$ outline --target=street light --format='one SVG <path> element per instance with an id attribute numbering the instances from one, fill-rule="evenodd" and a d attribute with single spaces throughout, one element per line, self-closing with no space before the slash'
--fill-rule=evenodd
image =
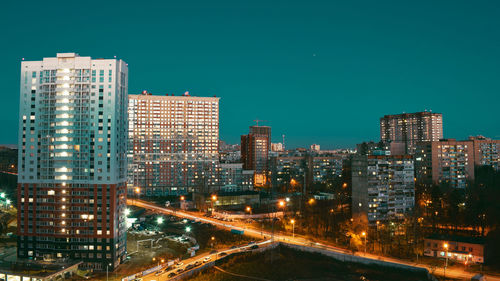
<path id="1" fill-rule="evenodd" d="M 363 231 L 361 234 L 364 238 L 364 252 L 366 256 L 366 242 L 367 236 L 366 232 Z"/>
<path id="2" fill-rule="evenodd" d="M 124 212 L 125 216 L 129 216 L 131 212 L 130 209 L 126 208 Z"/>
<path id="3" fill-rule="evenodd" d="M 315 199 L 314 198 L 310 198 L 308 202 L 311 206 L 312 205 L 315 203 Z"/>
<path id="4" fill-rule="evenodd" d="M 186 227 L 186 232 L 190 233 L 189 232 L 191 231 L 191 227 L 189 226 Z"/>
<path id="5" fill-rule="evenodd" d="M 251 214 L 249 215 L 252 215 L 252 208 L 249 206 L 247 206 L 246 209 L 247 212 Z"/>
<path id="6" fill-rule="evenodd" d="M 444 274 L 444 279 L 446 279 L 446 272 L 448 257 L 448 246 L 450 246 L 446 243 L 443 244 L 445 245 L 443 245 L 446 251 L 445 261 Z"/>
<path id="7" fill-rule="evenodd" d="M 163 223 L 164 221 L 163 217 L 158 217 L 157 220 L 157 224 L 159 225 Z"/>
<path id="8" fill-rule="evenodd" d="M 214 213 L 214 204 L 217 200 L 217 196 L 216 195 L 212 195 L 211 197 L 212 209 L 212 216 Z"/>
<path id="9" fill-rule="evenodd" d="M 3 192 L 1 193 L 0 194 L 0 198 L 5 198 L 6 194 Z"/>
<path id="10" fill-rule="evenodd" d="M 280 199 L 278 203 L 279 207 L 285 207 L 286 204 L 285 201 L 281 200 Z"/>
<path id="11" fill-rule="evenodd" d="M 183 201 L 185 200 L 185 196 L 180 196 L 180 200 Z"/>
<path id="12" fill-rule="evenodd" d="M 113 264 L 109 263 L 106 265 L 106 280 L 108 281 L 109 280 L 108 267 L 112 265 Z"/>
<path id="13" fill-rule="evenodd" d="M 294 219 L 290 219 L 292 220 L 290 221 L 292 225 L 292 236 L 294 239 L 294 230 L 295 220 Z"/>

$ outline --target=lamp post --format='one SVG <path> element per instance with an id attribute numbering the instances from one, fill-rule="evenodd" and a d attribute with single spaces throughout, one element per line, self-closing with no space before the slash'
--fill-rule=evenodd
<path id="1" fill-rule="evenodd" d="M 294 238 L 294 230 L 295 220 L 294 219 L 290 219 L 292 220 L 290 221 L 292 225 L 292 238 Z"/>
<path id="2" fill-rule="evenodd" d="M 108 263 L 106 266 L 106 280 L 108 281 L 109 279 L 109 272 L 108 267 L 111 266 L 111 263 Z"/>
<path id="3" fill-rule="evenodd" d="M 445 244 L 443 245 L 446 251 L 445 258 L 444 274 L 444 279 L 446 279 L 446 272 L 448 257 L 448 245 L 447 243 L 443 243 Z"/>
<path id="4" fill-rule="evenodd" d="M 247 205 L 246 210 L 250 215 L 252 215 L 252 208 L 249 206 L 248 207 Z"/>
<path id="5" fill-rule="evenodd" d="M 363 235 L 364 239 L 364 251 L 366 257 L 366 242 L 367 236 L 366 232 L 363 231 L 361 234 L 362 237 Z"/>
<path id="6" fill-rule="evenodd" d="M 211 198 L 212 208 L 211 212 L 212 210 L 212 216 L 214 213 L 214 209 L 215 201 L 217 201 L 217 197 L 216 195 L 212 195 Z"/>

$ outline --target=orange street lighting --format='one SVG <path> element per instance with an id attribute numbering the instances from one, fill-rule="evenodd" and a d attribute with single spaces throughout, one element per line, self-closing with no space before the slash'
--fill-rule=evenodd
<path id="1" fill-rule="evenodd" d="M 135 190 L 136 193 L 140 193 L 140 188 L 138 187 L 136 187 Z"/>
<path id="2" fill-rule="evenodd" d="M 310 205 L 314 204 L 315 203 L 315 199 L 314 198 L 310 198 L 308 202 Z"/>
<path id="3" fill-rule="evenodd" d="M 217 200 L 217 196 L 216 195 L 212 195 L 211 197 L 212 201 L 216 201 Z"/>
<path id="4" fill-rule="evenodd" d="M 362 236 L 366 236 L 366 232 L 362 232 L 361 234 Z"/>
<path id="5" fill-rule="evenodd" d="M 215 240 L 215 237 L 213 236 L 212 235 L 211 240 Z"/>
<path id="6" fill-rule="evenodd" d="M 161 262 L 164 263 L 166 261 L 163 259 L 161 259 Z"/>
<path id="7" fill-rule="evenodd" d="M 180 196 L 180 200 L 183 201 L 185 200 L 185 196 Z"/>
<path id="8" fill-rule="evenodd" d="M 347 187 L 347 183 L 343 183 L 342 187 L 345 188 Z"/>
<path id="9" fill-rule="evenodd" d="M 280 207 L 284 207 L 285 205 L 285 201 L 281 200 L 278 202 L 278 204 Z"/>
<path id="10" fill-rule="evenodd" d="M 445 249 L 448 249 L 448 244 L 446 243 L 443 245 Z"/>
<path id="11" fill-rule="evenodd" d="M 292 225 L 292 236 L 294 239 L 294 230 L 295 220 L 294 219 L 290 219 L 292 220 L 290 221 Z"/>
<path id="12" fill-rule="evenodd" d="M 247 212 L 250 212 L 251 211 L 251 207 L 247 206 L 246 209 Z"/>

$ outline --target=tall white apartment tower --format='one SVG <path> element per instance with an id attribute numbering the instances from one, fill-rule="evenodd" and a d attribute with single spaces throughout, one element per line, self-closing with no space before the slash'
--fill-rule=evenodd
<path id="1" fill-rule="evenodd" d="M 126 258 L 126 236 L 125 217 L 127 169 L 127 143 L 128 67 L 124 61 L 116 59 L 92 59 L 88 57 L 81 57 L 74 53 L 58 53 L 56 57 L 45 58 L 41 61 L 22 61 L 21 66 L 18 174 L 18 256 L 23 258 L 46 259 L 67 259 L 82 260 L 85 266 L 97 270 L 112 270 Z"/>

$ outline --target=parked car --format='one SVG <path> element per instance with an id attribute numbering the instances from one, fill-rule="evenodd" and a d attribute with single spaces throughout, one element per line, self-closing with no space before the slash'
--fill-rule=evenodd
<path id="1" fill-rule="evenodd" d="M 164 271 L 162 270 L 160 270 L 156 272 L 155 275 L 156 276 L 158 276 L 164 273 Z"/>
<path id="2" fill-rule="evenodd" d="M 223 257 L 221 256 L 225 256 L 228 254 L 224 252 L 222 252 L 218 255 L 220 256 Z"/>
<path id="3" fill-rule="evenodd" d="M 253 249 L 257 249 L 260 247 L 257 245 L 253 245 L 249 248 L 253 250 Z"/>
<path id="4" fill-rule="evenodd" d="M 202 264 L 202 262 L 200 261 L 196 261 L 194 264 L 194 266 L 198 266 Z"/>
<path id="5" fill-rule="evenodd" d="M 207 258 L 206 256 L 203 260 L 203 262 L 206 262 L 204 263 L 211 261 L 211 257 L 209 255 Z"/>
<path id="6" fill-rule="evenodd" d="M 172 273 L 169 273 L 167 277 L 170 278 L 174 277 L 176 274 L 175 272 L 170 272 Z"/>

